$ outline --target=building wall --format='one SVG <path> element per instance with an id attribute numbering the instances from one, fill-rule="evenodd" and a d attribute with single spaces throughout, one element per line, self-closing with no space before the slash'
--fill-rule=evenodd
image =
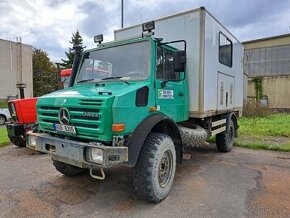
<path id="1" fill-rule="evenodd" d="M 290 79 L 290 75 L 286 75 L 288 76 L 274 76 L 262 77 L 262 85 L 263 95 L 267 97 L 268 101 L 268 107 L 273 108 L 284 108 L 290 109 Z M 251 99 L 255 98 L 256 94 L 254 81 L 250 80 L 249 79 L 248 90 L 248 98 Z"/>
<path id="2" fill-rule="evenodd" d="M 284 35 L 276 36 L 262 39 L 254 40 L 243 42 L 243 43 L 245 50 L 248 49 L 264 48 L 269 47 L 277 46 L 288 45 L 290 44 L 290 34 L 286 34 Z"/>
<path id="3" fill-rule="evenodd" d="M 284 75 L 290 75 L 290 39 L 289 41 L 289 45 L 285 45 L 277 46 L 262 48 L 254 48 L 245 50 L 245 54 L 246 64 L 244 67 L 244 73 L 251 77 L 261 76 Z"/>
<path id="4" fill-rule="evenodd" d="M 20 82 L 27 84 L 27 88 L 25 88 L 25 97 L 33 97 L 33 85 L 32 62 L 32 46 L 23 44 L 0 39 L 0 84 L 1 82 L 0 89 L 0 100 L 7 99 L 7 96 L 16 96 L 16 95 L 20 96 L 19 90 L 16 88 L 16 84 Z"/>
<path id="5" fill-rule="evenodd" d="M 268 102 L 268 106 L 271 108 L 290 108 L 290 62 L 290 34 L 283 35 L 266 38 L 250 41 L 243 43 L 245 48 L 244 67 L 244 73 L 249 76 L 248 91 L 248 99 L 252 99 L 256 97 L 255 85 L 251 78 L 258 77 L 262 77 L 262 83 L 263 95 L 267 96 Z"/>

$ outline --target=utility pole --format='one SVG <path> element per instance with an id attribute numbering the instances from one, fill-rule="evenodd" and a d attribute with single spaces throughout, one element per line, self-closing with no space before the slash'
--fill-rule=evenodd
<path id="1" fill-rule="evenodd" d="M 123 16 L 124 4 L 124 0 L 121 0 L 121 28 L 123 28 Z"/>

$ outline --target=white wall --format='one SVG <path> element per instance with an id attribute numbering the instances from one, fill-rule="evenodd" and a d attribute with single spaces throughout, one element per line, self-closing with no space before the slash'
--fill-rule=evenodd
<path id="1" fill-rule="evenodd" d="M 16 87 L 16 84 L 20 82 L 27 84 L 27 88 L 25 88 L 25 97 L 33 97 L 33 84 L 32 61 L 32 46 L 23 44 L 9 41 L 0 39 L 0 99 L 7 99 L 7 96 L 16 96 L 16 95 L 20 96 L 19 91 Z"/>

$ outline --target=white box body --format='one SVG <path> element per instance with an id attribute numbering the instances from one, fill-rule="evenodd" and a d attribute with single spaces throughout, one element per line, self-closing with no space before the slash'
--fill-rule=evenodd
<path id="1" fill-rule="evenodd" d="M 178 40 L 185 40 L 187 44 L 186 59 L 186 74 L 188 78 L 189 96 L 189 116 L 195 118 L 202 118 L 232 111 L 242 111 L 243 101 L 243 55 L 244 49 L 242 44 L 215 18 L 205 8 L 196 9 L 165 17 L 154 20 L 155 24 L 154 37 L 159 38 L 163 38 L 163 42 Z M 232 42 L 232 66 L 229 67 L 219 62 L 219 46 L 220 32 Z M 115 40 L 120 40 L 137 37 L 142 35 L 142 25 L 140 24 L 114 31 Z M 173 46 L 179 49 L 183 49 L 183 43 L 173 44 Z"/>

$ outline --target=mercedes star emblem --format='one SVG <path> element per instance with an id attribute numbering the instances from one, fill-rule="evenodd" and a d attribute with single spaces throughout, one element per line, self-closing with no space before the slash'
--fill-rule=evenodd
<path id="1" fill-rule="evenodd" d="M 61 124 L 63 124 L 67 125 L 69 123 L 70 117 L 68 110 L 65 108 L 60 108 L 59 115 L 59 120 Z"/>

